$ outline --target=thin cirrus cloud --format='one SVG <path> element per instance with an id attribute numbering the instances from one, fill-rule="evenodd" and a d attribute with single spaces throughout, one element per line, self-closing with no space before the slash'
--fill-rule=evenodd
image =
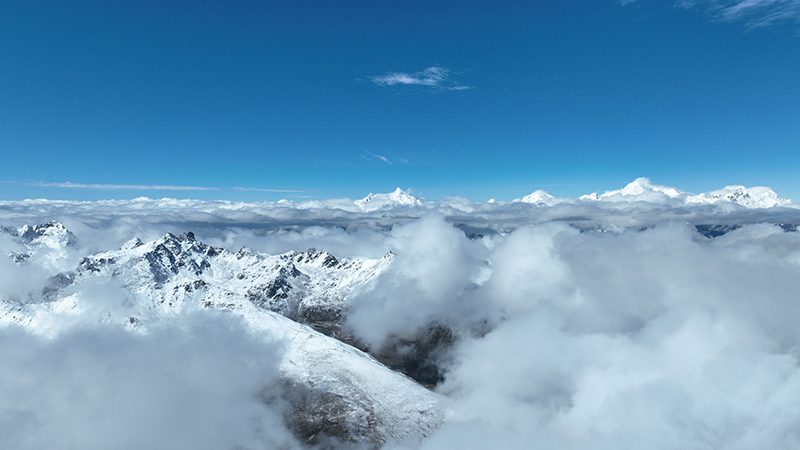
<path id="1" fill-rule="evenodd" d="M 714 20 L 726 22 L 737 22 L 742 23 L 749 28 L 758 28 L 781 24 L 793 23 L 800 24 L 800 0 L 678 0 L 675 5 L 680 8 L 702 11 Z M 636 3 L 640 0 L 620 0 L 622 6 Z"/>
<path id="2" fill-rule="evenodd" d="M 256 187 L 234 187 L 233 190 L 239 192 L 253 192 L 276 193 L 303 193 L 307 192 L 306 190 L 296 189 L 270 188 Z"/>
<path id="3" fill-rule="evenodd" d="M 36 187 L 43 187 L 65 189 L 94 190 L 116 190 L 139 191 L 219 191 L 224 189 L 219 187 L 209 186 L 181 185 L 139 184 L 121 184 L 99 183 L 76 183 L 67 181 L 65 182 L 43 182 L 31 183 L 30 185 Z M 233 191 L 242 192 L 286 193 L 302 193 L 307 191 L 296 189 L 272 188 L 256 187 L 246 187 L 239 186 L 231 188 Z"/>
<path id="4" fill-rule="evenodd" d="M 32 186 L 41 187 L 46 187 L 68 189 L 106 190 L 147 190 L 170 191 L 214 191 L 219 190 L 217 187 L 185 185 L 155 185 L 133 184 L 116 184 L 94 183 L 76 183 L 75 182 L 47 182 L 33 183 Z"/>
<path id="5" fill-rule="evenodd" d="M 363 159 L 370 161 L 377 161 L 389 165 L 395 165 L 408 164 L 408 160 L 403 158 L 398 158 L 390 157 L 389 155 L 376 153 L 370 151 L 366 151 L 360 155 Z"/>
<path id="6" fill-rule="evenodd" d="M 452 71 L 446 68 L 439 66 L 432 66 L 416 72 L 392 72 L 381 75 L 373 76 L 369 78 L 372 83 L 379 86 L 389 87 L 394 86 L 414 86 L 431 88 L 436 90 L 461 91 L 473 89 L 473 86 L 468 85 L 452 80 Z"/>
<path id="7" fill-rule="evenodd" d="M 766 26 L 781 22 L 789 21 L 800 22 L 800 0 L 739 0 L 721 8 L 719 12 L 720 17 L 725 20 L 743 20 L 747 22 L 749 26 L 755 27 Z"/>

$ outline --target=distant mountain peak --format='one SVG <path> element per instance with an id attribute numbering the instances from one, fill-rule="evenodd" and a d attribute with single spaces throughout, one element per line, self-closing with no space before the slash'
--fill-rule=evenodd
<path id="1" fill-rule="evenodd" d="M 31 243 L 40 243 L 52 247 L 63 247 L 74 243 L 76 237 L 62 223 L 55 221 L 51 221 L 46 223 L 31 226 L 27 225 L 23 225 L 17 229 L 17 236 L 21 238 L 26 242 Z"/>
<path id="2" fill-rule="evenodd" d="M 22 245 L 26 248 L 25 252 L 11 254 L 12 258 L 17 262 L 21 262 L 27 260 L 32 254 L 42 252 L 48 253 L 55 259 L 60 259 L 66 257 L 66 248 L 75 246 L 76 240 L 76 236 L 61 223 L 56 221 L 51 221 L 46 223 L 35 225 L 24 225 L 16 228 L 10 227 L 0 227 L 0 232 L 8 234 L 19 240 Z"/>
<path id="3" fill-rule="evenodd" d="M 791 206 L 791 201 L 780 197 L 772 188 L 762 186 L 748 187 L 740 185 L 730 185 L 718 190 L 692 195 L 673 187 L 654 184 L 646 177 L 640 177 L 632 181 L 620 189 L 607 191 L 601 194 L 593 193 L 580 196 L 577 200 L 584 201 L 599 201 L 622 202 L 638 201 L 652 203 L 668 203 L 688 205 L 702 205 L 733 204 L 748 208 L 768 208 L 780 206 Z"/>
<path id="4" fill-rule="evenodd" d="M 514 199 L 511 203 L 522 203 L 531 204 L 539 206 L 551 206 L 558 203 L 560 203 L 563 201 L 554 197 L 554 196 L 543 190 L 539 189 L 534 191 L 529 194 L 522 197 L 518 199 Z"/>
<path id="5" fill-rule="evenodd" d="M 354 204 L 364 211 L 372 211 L 393 206 L 417 206 L 422 205 L 422 201 L 409 192 L 398 187 L 390 193 L 371 193 L 363 198 L 354 201 Z"/>
<path id="6" fill-rule="evenodd" d="M 607 191 L 601 194 L 594 193 L 582 196 L 578 199 L 593 201 L 660 201 L 679 198 L 684 195 L 681 191 L 673 187 L 654 184 L 649 178 L 643 177 L 639 177 L 630 182 L 620 189 L 612 190 Z"/>
<path id="7" fill-rule="evenodd" d="M 686 197 L 686 202 L 690 204 L 706 204 L 733 203 L 748 208 L 769 208 L 779 206 L 786 206 L 791 203 L 789 200 L 781 198 L 773 189 L 763 186 L 746 187 L 741 185 L 730 185 L 721 189 Z"/>

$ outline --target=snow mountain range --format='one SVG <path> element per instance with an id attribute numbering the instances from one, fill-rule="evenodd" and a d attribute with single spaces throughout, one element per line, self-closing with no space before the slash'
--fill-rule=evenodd
<path id="1" fill-rule="evenodd" d="M 747 208 L 758 208 L 787 207 L 792 205 L 791 201 L 780 197 L 775 191 L 770 188 L 761 186 L 749 187 L 738 185 L 727 186 L 719 190 L 693 195 L 682 191 L 676 188 L 652 183 L 648 178 L 640 177 L 627 184 L 623 188 L 604 192 L 599 194 L 595 192 L 578 197 L 577 202 L 589 203 L 596 202 L 619 203 L 641 202 L 646 203 L 693 206 L 708 205 L 729 205 Z M 543 190 L 537 190 L 512 202 L 517 203 L 527 203 L 539 206 L 549 206 L 570 201 L 563 199 L 557 199 Z"/>
<path id="2" fill-rule="evenodd" d="M 740 207 L 750 209 L 758 209 L 778 207 L 793 207 L 791 200 L 781 198 L 772 188 L 761 186 L 746 187 L 741 185 L 730 185 L 718 190 L 696 194 L 689 193 L 674 187 L 656 184 L 646 177 L 641 177 L 635 179 L 621 188 L 598 193 L 594 192 L 582 195 L 574 199 L 556 197 L 546 191 L 538 189 L 524 196 L 511 200 L 511 204 L 527 204 L 542 207 L 550 207 L 563 204 L 584 204 L 588 203 L 611 204 L 625 204 L 632 203 L 681 206 L 687 207 L 708 205 Z M 280 203 L 301 208 L 331 207 L 356 212 L 372 212 L 388 210 L 395 208 L 434 207 L 441 204 L 463 209 L 462 200 L 455 202 L 452 198 L 439 202 L 429 202 L 414 196 L 411 192 L 398 188 L 388 193 L 371 193 L 364 197 L 353 201 L 337 200 L 327 200 L 296 203 L 285 201 Z M 492 199 L 486 205 L 502 205 L 506 203 Z"/>
<path id="3" fill-rule="evenodd" d="M 294 251 L 278 255 L 266 255 L 243 248 L 235 252 L 205 244 L 188 232 L 180 235 L 168 234 L 149 242 L 134 238 L 118 249 L 87 256 L 72 270 L 55 274 L 38 290 L 21 297 L 0 299 L 0 326 L 20 326 L 40 335 L 54 335 L 70 324 L 91 322 L 104 323 L 128 328 L 133 332 L 146 332 L 149 326 L 177 315 L 205 311 L 235 314 L 256 332 L 287 343 L 286 353 L 280 364 L 280 398 L 289 405 L 284 421 L 302 441 L 311 443 L 331 438 L 347 443 L 372 447 L 428 434 L 442 422 L 446 411 L 443 398 L 410 378 L 390 368 L 336 336 L 350 297 L 391 265 L 394 255 L 390 253 L 379 259 L 340 259 L 326 252 L 314 250 Z M 25 258 L 9 255 L 18 264 L 31 264 L 41 246 L 67 247 L 75 237 L 59 222 L 44 225 L 3 230 L 30 250 Z M 102 294 L 91 294 L 101 287 Z"/>

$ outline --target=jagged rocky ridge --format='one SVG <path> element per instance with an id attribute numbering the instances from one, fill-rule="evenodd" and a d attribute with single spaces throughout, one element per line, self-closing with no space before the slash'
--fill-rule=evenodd
<path id="1" fill-rule="evenodd" d="M 67 247 L 72 246 L 76 243 L 76 236 L 71 232 L 62 224 L 56 221 L 52 221 L 47 223 L 32 226 L 26 225 L 16 228 L 12 227 L 0 226 L 0 232 L 18 239 L 27 249 L 27 251 L 14 253 L 9 256 L 16 262 L 21 262 L 29 258 L 40 250 L 45 249 L 53 250 L 58 254 Z"/>
<path id="2" fill-rule="evenodd" d="M 233 252 L 203 243 L 189 232 L 179 235 L 168 234 L 150 243 L 133 239 L 117 250 L 95 254 L 84 258 L 74 270 L 57 274 L 40 290 L 20 299 L 0 299 L 0 324 L 16 324 L 42 334 L 54 333 L 63 321 L 76 317 L 113 323 L 126 327 L 146 329 L 149 323 L 188 311 L 203 310 L 221 310 L 240 315 L 253 329 L 289 342 L 278 385 L 265 390 L 265 401 L 276 398 L 290 405 L 285 417 L 287 424 L 301 440 L 313 444 L 331 439 L 371 447 L 430 433 L 444 418 L 443 398 L 401 373 L 393 370 L 351 344 L 356 344 L 351 337 L 341 335 L 340 326 L 348 297 L 386 269 L 394 256 L 390 253 L 380 259 L 339 259 L 326 252 L 314 250 L 267 255 L 243 249 Z M 99 309 L 96 304 L 88 307 L 82 293 L 92 283 L 120 286 L 125 299 L 111 299 Z M 71 236 L 61 224 L 48 224 L 12 234 L 33 249 L 38 245 L 29 235 L 50 236 L 63 229 L 63 236 Z M 401 367 L 408 361 L 386 350 L 382 360 Z M 70 240 L 59 239 L 60 244 L 69 245 Z"/>

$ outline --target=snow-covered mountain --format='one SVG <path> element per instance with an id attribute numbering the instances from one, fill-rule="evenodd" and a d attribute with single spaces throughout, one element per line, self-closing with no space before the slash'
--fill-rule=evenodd
<path id="1" fill-rule="evenodd" d="M 355 205 L 364 211 L 374 211 L 385 208 L 400 206 L 421 206 L 423 201 L 398 187 L 390 193 L 371 193 L 363 198 L 354 201 Z"/>
<path id="2" fill-rule="evenodd" d="M 56 249 L 70 245 L 75 242 L 75 237 L 63 224 L 53 221 L 48 223 L 31 226 L 25 225 L 17 228 L 5 227 L 0 227 L 0 231 L 7 233 L 19 238 L 24 242 L 32 247 L 46 247 Z"/>
<path id="3" fill-rule="evenodd" d="M 256 253 L 244 248 L 235 253 L 224 249 L 210 246 L 196 240 L 192 232 L 179 235 L 168 234 L 152 242 L 144 243 L 138 239 L 131 240 L 118 250 L 98 254 L 85 258 L 73 276 L 76 280 L 88 276 L 120 277 L 127 289 L 149 298 L 156 296 L 169 303 L 179 304 L 186 301 L 194 291 L 200 290 L 206 302 L 216 299 L 224 303 L 226 297 L 242 295 L 258 306 L 291 318 L 312 322 L 336 317 L 344 307 L 348 295 L 387 268 L 394 255 L 390 253 L 379 259 L 338 259 L 327 252 L 312 250 L 274 255 Z"/>
<path id="4" fill-rule="evenodd" d="M 66 258 L 67 249 L 75 244 L 76 238 L 64 225 L 58 222 L 52 221 L 47 223 L 32 226 L 26 225 L 18 227 L 0 227 L 0 232 L 10 236 L 18 242 L 24 251 L 15 252 L 8 256 L 17 262 L 24 261 L 34 255 L 38 255 L 40 261 L 50 266 L 54 266 L 61 260 Z"/>
<path id="5" fill-rule="evenodd" d="M 168 234 L 149 243 L 134 238 L 117 250 L 94 254 L 83 259 L 75 269 L 52 278 L 48 284 L 25 298 L 0 300 L 0 326 L 18 325 L 40 335 L 52 335 L 75 323 L 100 322 L 143 331 L 159 321 L 168 321 L 182 314 L 222 311 L 240 316 L 255 332 L 286 343 L 286 353 L 280 364 L 281 380 L 280 395 L 290 406 L 286 423 L 304 440 L 313 441 L 327 435 L 344 441 L 374 446 L 432 432 L 443 419 L 444 409 L 442 398 L 409 378 L 386 367 L 371 356 L 332 336 L 350 296 L 388 268 L 394 258 L 392 252 L 380 259 L 339 259 L 329 253 L 313 250 L 272 255 L 261 254 L 244 249 L 234 252 L 202 243 L 190 232 L 179 235 Z M 68 235 L 59 231 L 63 226 L 49 224 L 45 228 L 26 228 L 16 236 L 36 235 L 30 242 L 42 236 Z M 69 239 L 58 239 L 59 245 L 68 245 Z M 329 333 L 323 334 L 310 326 L 316 326 Z M 31 260 L 19 260 L 18 264 L 29 264 Z"/>
<path id="6" fill-rule="evenodd" d="M 761 186 L 751 187 L 747 187 L 739 185 L 731 185 L 715 191 L 688 196 L 685 201 L 689 204 L 716 204 L 728 202 L 749 208 L 768 208 L 780 206 L 786 206 L 790 204 L 789 200 L 781 198 L 773 189 Z"/>
<path id="7" fill-rule="evenodd" d="M 536 190 L 531 193 L 520 198 L 512 200 L 512 203 L 522 203 L 531 204 L 539 206 L 552 206 L 556 204 L 561 203 L 565 200 L 559 199 L 555 197 L 547 192 L 543 190 Z"/>
<path id="8" fill-rule="evenodd" d="M 767 187 L 747 187 L 739 185 L 728 186 L 719 190 L 692 195 L 673 187 L 654 184 L 647 178 L 639 177 L 620 189 L 607 191 L 600 194 L 593 193 L 580 196 L 577 200 L 588 202 L 631 202 L 662 203 L 681 205 L 699 205 L 730 204 L 748 208 L 767 208 L 791 205 L 790 201 L 779 197 L 775 191 Z"/>
<path id="9" fill-rule="evenodd" d="M 679 198 L 685 194 L 675 188 L 667 186 L 653 184 L 648 178 L 640 177 L 629 183 L 621 189 L 607 191 L 601 194 L 593 193 L 581 196 L 578 200 L 591 201 L 635 201 L 654 202 L 659 203 L 673 199 Z"/>

